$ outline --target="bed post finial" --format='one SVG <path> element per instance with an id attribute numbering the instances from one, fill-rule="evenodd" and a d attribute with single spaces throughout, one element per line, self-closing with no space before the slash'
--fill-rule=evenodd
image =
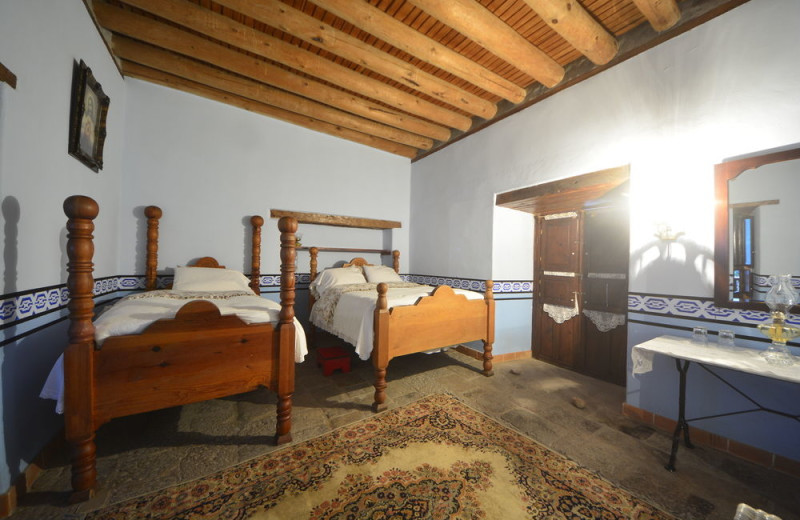
<path id="1" fill-rule="evenodd" d="M 258 215 L 253 215 L 250 220 L 252 227 L 252 247 L 250 284 L 249 285 L 256 295 L 260 295 L 260 269 L 261 247 L 261 228 L 264 222 L 264 218 Z"/>
<path id="2" fill-rule="evenodd" d="M 87 499 L 93 496 L 96 486 L 95 427 L 93 421 L 82 418 L 93 418 L 94 395 L 80 386 L 80 382 L 90 380 L 93 372 L 94 326 L 92 322 L 94 312 L 93 291 L 94 287 L 93 262 L 94 246 L 93 242 L 94 220 L 99 212 L 98 203 L 89 197 L 76 195 L 67 198 L 63 204 L 64 213 L 68 217 L 66 250 L 68 258 L 66 286 L 70 294 L 70 300 L 67 306 L 69 313 L 68 344 L 64 354 L 65 398 L 65 422 L 66 438 L 70 445 L 72 472 L 73 499 L 77 501 Z"/>
<path id="3" fill-rule="evenodd" d="M 159 220 L 162 216 L 162 210 L 156 206 L 147 206 L 144 211 L 147 221 L 146 281 L 145 286 L 146 290 L 151 290 L 156 289 L 157 275 L 157 263 L 159 228 Z"/>
<path id="4" fill-rule="evenodd" d="M 400 252 L 399 250 L 395 250 L 392 252 L 393 260 L 393 267 L 395 271 L 399 274 L 400 264 L 399 262 Z"/>

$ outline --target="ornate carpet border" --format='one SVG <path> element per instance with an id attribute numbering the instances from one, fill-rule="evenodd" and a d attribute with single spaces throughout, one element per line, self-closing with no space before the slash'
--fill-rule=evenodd
<path id="1" fill-rule="evenodd" d="M 416 518 L 450 518 L 454 511 L 470 518 L 484 506 L 472 491 L 486 492 L 492 486 L 486 478 L 494 468 L 504 467 L 512 476 L 511 485 L 525 511 L 519 511 L 524 517 L 575 518 L 588 514 L 598 518 L 631 518 L 668 520 L 672 517 L 521 433 L 471 408 L 450 394 L 437 394 L 337 429 L 315 438 L 292 445 L 200 479 L 113 505 L 86 515 L 85 520 L 108 520 L 120 518 L 192 518 L 249 518 L 251 513 L 271 511 L 297 496 L 307 499 L 324 486 L 339 487 L 338 493 L 315 505 L 312 511 L 304 511 L 311 518 L 347 518 L 348 513 L 392 509 L 406 507 L 438 507 L 446 516 L 412 516 Z M 480 458 L 454 461 L 449 472 L 429 465 L 425 460 L 414 461 L 416 472 L 394 467 L 374 478 L 370 476 L 379 460 L 398 450 L 414 450 L 431 442 L 438 451 L 452 446 L 492 457 L 500 456 L 506 463 L 498 466 L 480 462 Z M 338 483 L 332 479 L 340 469 L 346 474 Z"/>

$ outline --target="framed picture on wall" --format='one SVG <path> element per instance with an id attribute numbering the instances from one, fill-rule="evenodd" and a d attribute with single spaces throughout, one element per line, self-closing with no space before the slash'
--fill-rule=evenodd
<path id="1" fill-rule="evenodd" d="M 81 59 L 80 63 L 75 62 L 74 66 L 70 118 L 70 124 L 68 152 L 97 173 L 103 166 L 103 148 L 106 135 L 106 118 L 110 100 L 94 77 L 89 67 Z"/>

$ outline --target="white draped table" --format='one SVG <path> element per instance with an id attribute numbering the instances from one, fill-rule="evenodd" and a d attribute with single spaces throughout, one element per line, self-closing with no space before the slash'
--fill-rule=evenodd
<path id="1" fill-rule="evenodd" d="M 711 367 L 719 367 L 800 384 L 800 359 L 793 365 L 787 366 L 771 365 L 761 356 L 759 350 L 730 346 L 721 346 L 716 343 L 699 344 L 690 339 L 671 336 L 661 336 L 634 346 L 632 350 L 633 375 L 646 373 L 652 370 L 652 364 L 655 354 L 661 354 L 674 358 L 680 375 L 679 390 L 679 417 L 673 436 L 672 448 L 669 461 L 665 468 L 671 471 L 675 471 L 675 463 L 681 431 L 683 433 L 686 447 L 693 447 L 689 438 L 688 422 L 718 417 L 763 411 L 780 415 L 800 421 L 800 416 L 765 407 L 755 401 L 711 369 Z M 734 412 L 695 418 L 687 420 L 685 416 L 686 390 L 686 375 L 691 362 L 694 362 L 722 381 L 753 404 L 756 408 Z"/>

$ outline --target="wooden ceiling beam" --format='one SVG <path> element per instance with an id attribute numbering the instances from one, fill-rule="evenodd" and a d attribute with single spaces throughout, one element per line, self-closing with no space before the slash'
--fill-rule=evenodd
<path id="1" fill-rule="evenodd" d="M 676 0 L 632 0 L 636 6 L 648 20 L 652 27 L 659 32 L 665 31 L 673 26 L 680 20 L 681 12 Z"/>
<path id="2" fill-rule="evenodd" d="M 147 12 L 203 34 L 211 38 L 234 46 L 295 69 L 344 89 L 349 90 L 420 117 L 463 131 L 471 128 L 472 120 L 468 117 L 350 69 L 316 54 L 252 28 L 186 0 L 121 0 L 126 4 L 134 6 Z"/>
<path id="3" fill-rule="evenodd" d="M 126 37 L 117 35 L 112 39 L 112 47 L 116 55 L 125 60 L 195 82 L 215 89 L 318 120 L 420 149 L 431 149 L 433 140 L 389 126 L 381 124 L 275 88 L 256 81 L 241 77 L 202 63 Z"/>
<path id="4" fill-rule="evenodd" d="M 405 52 L 469 82 L 476 86 L 516 104 L 524 101 L 526 93 L 525 89 L 498 75 L 432 39 L 420 33 L 366 2 L 347 0 L 314 0 L 314 4 L 391 45 Z"/>
<path id="5" fill-rule="evenodd" d="M 228 93 L 175 76 L 134 63 L 122 60 L 122 71 L 126 76 L 161 85 L 203 97 L 300 126 L 313 130 L 397 155 L 413 159 L 417 152 L 415 148 L 407 146 L 325 122 Z"/>
<path id="6" fill-rule="evenodd" d="M 602 65 L 612 60 L 617 53 L 619 45 L 615 37 L 607 31 L 575 0 L 524 0 L 552 29 L 560 35 L 570 44 L 595 64 Z"/>
<path id="7" fill-rule="evenodd" d="M 552 87 L 559 83 L 565 74 L 564 68 L 475 0 L 406 0 L 478 44 L 495 55 L 548 87 Z"/>
<path id="8" fill-rule="evenodd" d="M 260 59 L 254 58 L 185 31 L 101 2 L 95 2 L 92 8 L 101 26 L 113 32 L 126 35 L 162 48 L 200 60 L 247 77 L 372 120 L 440 141 L 447 141 L 451 134 L 448 128 L 351 94 L 283 69 Z"/>
<path id="9" fill-rule="evenodd" d="M 496 114 L 497 108 L 495 104 L 433 75 L 425 72 L 402 60 L 380 50 L 348 34 L 318 20 L 278 0 L 263 0 L 256 2 L 249 0 L 215 0 L 215 2 L 307 42 L 311 44 L 382 75 L 389 79 L 478 117 L 489 119 Z"/>

